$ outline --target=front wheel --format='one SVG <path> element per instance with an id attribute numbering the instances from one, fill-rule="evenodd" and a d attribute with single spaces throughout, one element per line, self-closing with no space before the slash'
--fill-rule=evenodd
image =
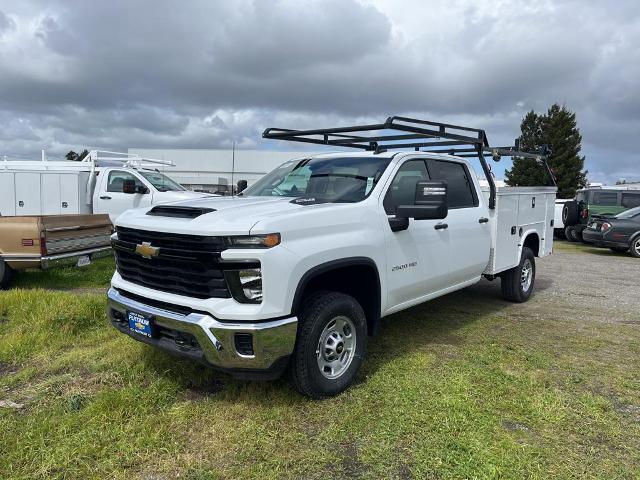
<path id="1" fill-rule="evenodd" d="M 505 272 L 501 276 L 501 284 L 502 294 L 505 299 L 514 302 L 521 303 L 527 301 L 533 290 L 535 282 L 535 274 L 536 270 L 535 261 L 535 256 L 532 250 L 527 247 L 523 247 L 520 263 L 519 265 Z"/>
<path id="2" fill-rule="evenodd" d="M 367 337 L 366 317 L 360 304 L 351 296 L 337 292 L 320 292 L 310 296 L 304 301 L 299 321 L 299 326 L 295 349 L 290 364 L 290 373 L 295 388 L 301 393 L 314 399 L 318 399 L 336 395 L 346 389 L 351 383 L 365 356 Z"/>

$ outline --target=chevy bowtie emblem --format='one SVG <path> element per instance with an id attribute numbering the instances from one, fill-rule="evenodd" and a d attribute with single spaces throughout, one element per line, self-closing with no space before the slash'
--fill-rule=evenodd
<path id="1" fill-rule="evenodd" d="M 158 257 L 160 249 L 157 247 L 153 247 L 150 242 L 143 242 L 135 246 L 135 252 L 145 258 L 149 259 L 153 257 Z"/>

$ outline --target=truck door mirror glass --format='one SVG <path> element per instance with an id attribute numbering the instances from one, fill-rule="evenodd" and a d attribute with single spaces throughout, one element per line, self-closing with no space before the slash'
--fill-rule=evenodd
<path id="1" fill-rule="evenodd" d="M 136 187 L 135 180 L 131 179 L 124 179 L 123 184 L 123 193 L 129 194 L 133 194 L 136 193 Z"/>
<path id="2" fill-rule="evenodd" d="M 397 207 L 396 213 L 396 217 L 401 218 L 412 218 L 416 220 L 435 219 L 445 219 L 448 213 L 447 184 L 445 181 L 420 181 L 416 183 L 414 205 L 401 205 Z"/>
<path id="3" fill-rule="evenodd" d="M 128 194 L 144 194 L 148 193 L 148 189 L 144 186 L 136 183 L 135 179 L 124 179 L 122 188 L 123 193 Z"/>
<path id="4" fill-rule="evenodd" d="M 237 193 L 241 193 L 243 191 L 247 188 L 247 180 L 239 180 L 237 183 Z"/>

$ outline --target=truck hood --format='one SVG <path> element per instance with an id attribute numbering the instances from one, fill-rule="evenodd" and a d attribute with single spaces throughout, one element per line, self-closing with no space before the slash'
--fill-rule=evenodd
<path id="1" fill-rule="evenodd" d="M 188 191 L 177 191 L 159 192 L 159 191 L 154 193 L 154 203 L 162 203 L 178 201 L 189 200 L 201 198 L 212 197 L 217 197 L 217 195 L 207 193 Z"/>
<path id="2" fill-rule="evenodd" d="M 152 215 L 147 214 L 154 206 L 127 211 L 118 218 L 116 225 L 125 227 L 190 234 L 232 235 L 249 234 L 251 230 L 258 222 L 270 219 L 308 210 L 313 211 L 330 208 L 337 205 L 328 203 L 313 205 L 300 205 L 292 202 L 292 198 L 286 197 L 216 197 L 210 196 L 198 199 L 169 203 L 162 206 L 177 207 L 188 207 L 214 210 L 210 212 L 205 212 L 195 218 L 182 218 L 170 216 Z"/>

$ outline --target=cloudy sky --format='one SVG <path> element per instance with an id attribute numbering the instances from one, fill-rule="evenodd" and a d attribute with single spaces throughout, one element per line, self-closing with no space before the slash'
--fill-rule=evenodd
<path id="1" fill-rule="evenodd" d="M 512 142 L 527 110 L 545 111 L 552 102 L 561 102 L 577 112 L 590 180 L 612 182 L 619 178 L 640 179 L 640 169 L 635 142 L 640 133 L 640 8 L 637 0 L 596 1 L 578 0 L 533 1 L 441 0 L 207 0 L 186 2 L 113 0 L 107 2 L 14 0 L 0 0 L 0 155 L 36 159 L 44 146 L 52 159 L 73 148 L 170 147 L 199 148 L 229 147 L 232 141 L 245 148 L 275 148 L 259 136 L 266 126 L 299 127 L 333 126 L 358 121 L 380 121 L 390 114 L 408 114 L 485 128 L 492 144 Z"/>

